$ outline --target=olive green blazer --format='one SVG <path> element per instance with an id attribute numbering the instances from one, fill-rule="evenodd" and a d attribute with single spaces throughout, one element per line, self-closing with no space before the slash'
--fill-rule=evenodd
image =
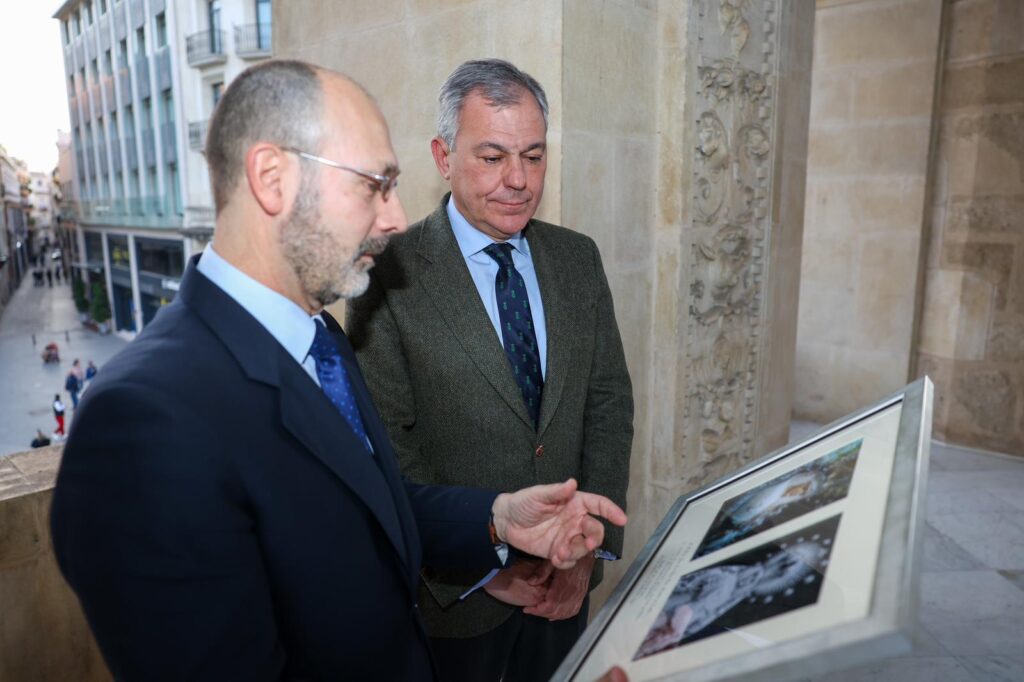
<path id="1" fill-rule="evenodd" d="M 370 289 L 348 305 L 346 329 L 378 409 L 388 428 L 405 475 L 416 482 L 470 486 L 506 491 L 576 477 L 582 489 L 606 495 L 625 509 L 633 428 L 632 391 L 609 288 L 596 244 L 588 236 L 532 219 L 525 229 L 542 296 L 548 342 L 546 375 L 538 427 L 535 431 L 503 349 L 459 249 L 446 212 L 447 195 L 437 210 L 391 242 L 372 271 Z M 497 601 L 480 589 L 462 602 L 457 598 L 483 575 L 432 565 L 424 569 L 419 606 L 430 636 L 472 637 L 494 629 L 512 614 L 514 608 Z M 610 528 L 603 547 L 622 554 L 622 531 Z M 600 580 L 602 563 L 598 561 L 591 587 Z"/>

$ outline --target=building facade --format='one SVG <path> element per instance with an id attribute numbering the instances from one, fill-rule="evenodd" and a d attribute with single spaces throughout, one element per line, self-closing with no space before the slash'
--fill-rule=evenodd
<path id="1" fill-rule="evenodd" d="M 26 196 L 27 190 L 22 191 L 27 179 L 27 168 L 24 163 L 13 157 L 8 156 L 5 149 L 0 145 L 0 311 L 13 294 L 28 268 L 29 262 L 28 227 L 25 214 L 28 208 Z"/>
<path id="2" fill-rule="evenodd" d="M 206 122 L 225 84 L 252 62 L 270 57 L 271 21 L 270 0 L 68 0 L 53 16 L 60 21 L 71 122 L 77 221 L 81 254 L 75 265 L 91 291 L 93 282 L 101 282 L 110 299 L 113 330 L 132 337 L 153 319 L 157 311 L 174 297 L 188 257 L 201 250 L 212 234 L 215 213 L 202 151 Z"/>

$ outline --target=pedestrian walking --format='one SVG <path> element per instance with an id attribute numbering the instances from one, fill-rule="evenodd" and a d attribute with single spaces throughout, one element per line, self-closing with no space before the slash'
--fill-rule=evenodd
<path id="1" fill-rule="evenodd" d="M 65 388 L 72 397 L 73 409 L 77 409 L 79 399 L 77 394 L 82 390 L 85 378 L 85 374 L 78 358 L 73 361 L 72 367 L 66 378 L 65 384 Z"/>
<path id="2" fill-rule="evenodd" d="M 61 283 L 61 269 L 58 265 L 54 270 L 55 279 L 57 284 L 60 285 Z"/>
<path id="3" fill-rule="evenodd" d="M 98 369 L 91 358 L 88 362 L 88 365 L 85 371 L 85 380 L 90 381 L 97 375 Z"/>
<path id="4" fill-rule="evenodd" d="M 51 269 L 47 268 L 46 271 L 46 276 L 48 284 L 48 285 L 51 289 L 53 285 L 53 273 Z"/>
<path id="5" fill-rule="evenodd" d="M 58 426 L 53 436 L 57 439 L 58 435 L 62 440 L 65 434 L 65 406 L 61 399 L 59 394 L 55 394 L 54 400 L 52 404 L 53 413 Z"/>

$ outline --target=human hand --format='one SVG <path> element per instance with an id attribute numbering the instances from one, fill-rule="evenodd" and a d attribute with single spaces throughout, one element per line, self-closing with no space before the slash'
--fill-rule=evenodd
<path id="1" fill-rule="evenodd" d="M 511 605 L 528 607 L 536 605 L 543 601 L 547 589 L 546 580 L 537 580 L 537 573 L 541 566 L 548 563 L 528 560 L 518 560 L 510 568 L 499 571 L 494 577 L 483 586 L 484 590 L 494 598 Z"/>
<path id="2" fill-rule="evenodd" d="M 629 682 L 627 675 L 619 666 L 613 666 L 607 673 L 597 680 L 597 682 Z"/>
<path id="3" fill-rule="evenodd" d="M 534 486 L 511 493 L 503 493 L 497 496 L 492 508 L 495 528 L 498 538 L 529 554 L 548 559 L 556 569 L 569 569 L 584 556 L 593 552 L 603 542 L 604 526 L 592 515 L 601 516 L 616 526 L 624 526 L 627 520 L 625 512 L 607 498 L 595 494 L 578 491 L 576 480 L 570 479 L 564 483 Z"/>
<path id="4" fill-rule="evenodd" d="M 587 594 L 591 575 L 596 559 L 590 555 L 579 560 L 573 568 L 555 571 L 543 601 L 524 609 L 524 613 L 544 618 L 553 621 L 566 619 L 574 616 L 578 613 Z"/>

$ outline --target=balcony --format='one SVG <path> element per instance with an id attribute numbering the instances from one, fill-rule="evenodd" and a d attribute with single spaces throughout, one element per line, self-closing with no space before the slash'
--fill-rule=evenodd
<path id="1" fill-rule="evenodd" d="M 272 56 L 272 24 L 248 24 L 247 25 L 237 26 L 234 29 L 236 52 L 241 58 L 260 58 Z"/>
<path id="2" fill-rule="evenodd" d="M 187 37 L 186 41 L 188 65 L 195 67 L 212 64 L 222 63 L 226 60 L 224 31 L 218 30 L 207 30 Z"/>
<path id="3" fill-rule="evenodd" d="M 207 129 L 209 121 L 207 120 L 198 121 L 190 122 L 188 127 L 189 145 L 190 149 L 198 151 L 204 151 Z"/>

